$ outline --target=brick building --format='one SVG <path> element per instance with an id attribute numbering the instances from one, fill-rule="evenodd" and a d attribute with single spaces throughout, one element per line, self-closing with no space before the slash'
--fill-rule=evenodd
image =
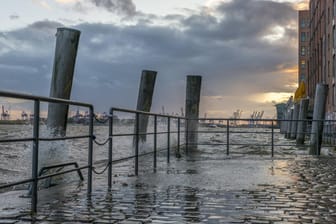
<path id="1" fill-rule="evenodd" d="M 310 99 L 310 108 L 312 109 L 315 94 L 316 84 L 321 83 L 328 84 L 329 88 L 326 111 L 331 117 L 336 109 L 335 94 L 336 64 L 336 60 L 335 56 L 336 50 L 336 33 L 335 29 L 336 7 L 336 0 L 309 0 L 309 10 L 299 11 L 299 19 L 298 23 L 299 29 L 299 68 L 298 81 L 306 79 L 307 92 Z M 309 27 L 305 26 L 308 20 Z"/>

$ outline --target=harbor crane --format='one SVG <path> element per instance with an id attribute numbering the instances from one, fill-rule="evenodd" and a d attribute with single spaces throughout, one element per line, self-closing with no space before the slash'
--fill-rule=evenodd
<path id="1" fill-rule="evenodd" d="M 9 112 L 6 110 L 6 112 L 3 105 L 2 105 L 1 120 L 9 120 L 10 116 Z"/>
<path id="2" fill-rule="evenodd" d="M 243 111 L 239 109 L 237 111 L 233 112 L 233 117 L 231 118 L 235 119 L 230 123 L 235 126 L 236 126 L 240 123 L 236 120 L 239 120 L 241 117 Z"/>
<path id="3" fill-rule="evenodd" d="M 23 110 L 21 114 L 21 119 L 23 120 L 27 120 L 28 118 L 28 114 Z"/>
<path id="4" fill-rule="evenodd" d="M 251 121 L 250 119 L 249 125 L 252 127 L 254 127 L 258 125 L 258 120 L 262 119 L 263 115 L 264 115 L 264 111 L 252 111 L 254 112 L 250 115 Z"/>

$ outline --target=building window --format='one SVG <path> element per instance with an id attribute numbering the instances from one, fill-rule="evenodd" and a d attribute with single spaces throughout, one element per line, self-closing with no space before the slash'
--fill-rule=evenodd
<path id="1" fill-rule="evenodd" d="M 333 84 L 332 91 L 332 101 L 335 108 L 336 103 L 335 100 L 335 92 L 336 94 L 335 88 L 335 84 Z"/>
<path id="2" fill-rule="evenodd" d="M 306 49 L 303 45 L 301 48 L 301 56 L 305 56 L 306 54 Z"/>
<path id="3" fill-rule="evenodd" d="M 334 26 L 333 31 L 333 48 L 336 48 L 336 30 Z"/>
<path id="4" fill-rule="evenodd" d="M 305 32 L 301 32 L 300 37 L 300 38 L 302 42 L 306 41 L 306 33 Z"/>
<path id="5" fill-rule="evenodd" d="M 301 60 L 301 68 L 304 69 L 306 65 L 306 61 L 305 60 Z"/>
<path id="6" fill-rule="evenodd" d="M 336 76 L 336 59 L 334 54 L 333 59 L 333 77 L 335 80 Z"/>
<path id="7" fill-rule="evenodd" d="M 300 81 L 305 81 L 305 73 L 301 73 L 300 76 L 300 80 L 298 81 L 302 82 Z"/>
<path id="8" fill-rule="evenodd" d="M 306 25 L 306 22 L 303 18 L 300 22 L 301 29 L 302 27 L 303 29 Z"/>

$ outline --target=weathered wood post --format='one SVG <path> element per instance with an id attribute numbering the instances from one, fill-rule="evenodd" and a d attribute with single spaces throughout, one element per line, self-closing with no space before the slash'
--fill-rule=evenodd
<path id="1" fill-rule="evenodd" d="M 286 106 L 284 113 L 284 116 L 282 121 L 281 122 L 281 131 L 279 131 L 283 134 L 286 134 L 287 132 L 287 121 L 286 121 L 288 118 L 288 110 Z"/>
<path id="2" fill-rule="evenodd" d="M 297 121 L 299 116 L 299 112 L 300 106 L 298 103 L 294 103 L 293 115 L 291 124 L 290 139 L 296 139 L 297 130 L 297 126 L 298 122 Z"/>
<path id="3" fill-rule="evenodd" d="M 201 87 L 202 77 L 200 76 L 193 76 L 189 75 L 191 76 L 187 76 L 186 96 L 185 115 L 186 113 L 187 123 L 186 140 L 188 143 L 188 148 L 193 149 L 197 149 L 198 133 L 197 134 L 198 129 L 198 125 L 199 121 L 197 120 L 199 117 L 199 107 L 200 99 Z"/>
<path id="4" fill-rule="evenodd" d="M 285 127 L 283 120 L 285 119 L 286 113 L 285 115 L 286 109 L 286 104 L 282 103 L 280 103 L 275 105 L 277 113 L 277 117 L 276 126 L 280 129 L 280 133 L 285 133 L 285 130 L 284 127 L 285 129 L 284 125 Z"/>
<path id="5" fill-rule="evenodd" d="M 297 129 L 296 144 L 299 145 L 304 145 L 305 137 L 305 133 L 307 125 L 307 121 L 303 121 L 307 119 L 308 111 L 309 99 L 301 99 L 300 104 L 299 116 L 298 120 L 299 120 Z"/>
<path id="6" fill-rule="evenodd" d="M 70 99 L 74 71 L 76 58 L 80 35 L 80 31 L 74 29 L 64 28 L 58 28 L 56 35 L 57 38 L 56 43 L 55 55 L 51 82 L 50 93 L 50 97 L 66 99 Z M 53 134 L 60 135 L 66 135 L 66 130 L 68 111 L 69 106 L 61 104 L 53 103 L 49 103 L 48 108 L 48 113 L 47 126 L 51 129 Z"/>
<path id="7" fill-rule="evenodd" d="M 319 155 L 320 153 L 321 146 L 322 142 L 323 129 L 325 116 L 325 110 L 327 98 L 328 90 L 328 86 L 329 85 L 320 83 L 316 85 L 316 89 L 314 103 L 313 119 L 311 135 L 310 140 L 310 147 L 309 154 L 312 155 Z"/>
<path id="8" fill-rule="evenodd" d="M 136 110 L 148 112 L 150 112 L 154 90 L 155 83 L 157 72 L 148 70 L 143 70 L 142 72 L 139 89 L 137 104 Z M 146 115 L 141 115 L 140 113 L 139 120 L 139 133 L 145 133 L 147 132 L 148 120 L 148 116 Z M 146 134 L 144 134 L 139 136 L 139 140 L 143 142 L 147 141 L 146 140 Z"/>
<path id="9" fill-rule="evenodd" d="M 285 138 L 289 139 L 290 138 L 291 128 L 292 121 L 293 117 L 293 109 L 289 109 L 287 113 L 287 125 L 286 123 L 287 130 L 285 134 Z"/>

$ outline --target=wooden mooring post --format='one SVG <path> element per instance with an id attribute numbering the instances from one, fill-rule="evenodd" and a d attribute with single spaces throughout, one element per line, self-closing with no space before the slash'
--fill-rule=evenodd
<path id="1" fill-rule="evenodd" d="M 320 153 L 322 142 L 323 129 L 325 117 L 325 110 L 327 98 L 328 90 L 328 86 L 329 85 L 320 83 L 316 85 L 316 89 L 314 103 L 313 119 L 311 135 L 310 140 L 310 145 L 309 154 L 312 155 L 320 155 Z"/>
<path id="2" fill-rule="evenodd" d="M 142 73 L 140 82 L 139 89 L 137 104 L 136 110 L 141 111 L 150 112 L 152 104 L 152 100 L 154 91 L 155 84 L 157 73 L 156 71 L 147 70 L 143 70 Z M 139 120 L 139 133 L 145 133 L 147 132 L 148 120 L 148 116 L 146 115 L 141 115 L 140 113 Z M 139 140 L 143 142 L 147 141 L 146 140 L 146 134 L 139 135 Z"/>
<path id="3" fill-rule="evenodd" d="M 298 120 L 299 114 L 300 105 L 298 103 L 294 103 L 294 107 L 293 112 L 291 125 L 290 132 L 290 139 L 296 139 L 297 129 Z"/>
<path id="4" fill-rule="evenodd" d="M 50 97 L 66 99 L 70 99 L 74 71 L 80 35 L 80 31 L 74 29 L 64 28 L 58 28 L 56 36 L 57 37 L 56 44 L 55 54 L 52 77 L 51 82 L 50 93 Z M 49 103 L 48 108 L 48 114 L 47 125 L 49 129 L 51 129 L 52 133 L 56 135 L 60 135 L 64 136 L 66 133 L 66 127 L 67 123 L 68 111 L 69 106 L 67 105 L 55 103 Z"/>
<path id="5" fill-rule="evenodd" d="M 287 113 L 287 118 L 286 127 L 287 129 L 285 134 L 285 138 L 289 139 L 290 138 L 291 128 L 293 116 L 293 110 L 295 109 L 289 109 Z"/>
<path id="6" fill-rule="evenodd" d="M 193 76 L 189 75 L 191 76 L 187 76 L 186 97 L 185 114 L 187 119 L 187 123 L 186 140 L 188 142 L 188 146 L 187 150 L 192 149 L 197 149 L 198 135 L 197 130 L 198 132 L 198 125 L 199 121 L 197 120 L 199 117 L 199 107 L 201 91 L 201 87 L 202 77 L 200 76 Z"/>
<path id="7" fill-rule="evenodd" d="M 305 135 L 307 125 L 307 121 L 306 121 L 308 113 L 308 111 L 309 99 L 301 99 L 300 101 L 300 105 L 298 123 L 296 139 L 296 144 L 299 145 L 304 145 L 305 139 L 306 133 Z"/>

